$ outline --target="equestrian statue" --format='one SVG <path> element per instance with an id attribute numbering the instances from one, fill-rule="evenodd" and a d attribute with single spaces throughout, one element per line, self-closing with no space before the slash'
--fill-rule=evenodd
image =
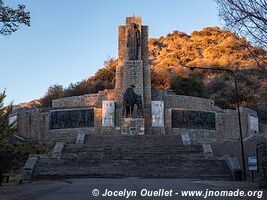
<path id="1" fill-rule="evenodd" d="M 133 116 L 135 105 L 137 106 L 137 115 L 138 117 L 142 117 L 143 116 L 143 112 L 142 97 L 141 95 L 136 94 L 134 90 L 135 86 L 135 85 L 132 84 L 131 86 L 126 89 L 123 100 L 123 115 L 126 117 L 133 117 Z"/>

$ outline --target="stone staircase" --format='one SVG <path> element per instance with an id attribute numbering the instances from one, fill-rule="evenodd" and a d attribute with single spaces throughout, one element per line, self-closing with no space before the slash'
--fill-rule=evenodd
<path id="1" fill-rule="evenodd" d="M 227 164 L 224 160 L 212 159 L 205 159 L 202 150 L 202 146 L 198 145 L 183 145 L 179 136 L 154 135 L 148 136 L 96 136 L 88 135 L 85 139 L 85 143 L 82 145 L 69 144 L 65 146 L 60 159 L 56 159 L 40 158 L 33 173 L 33 179 L 85 177 L 95 177 L 118 178 L 129 177 L 152 178 L 182 178 L 232 180 L 231 172 Z"/>

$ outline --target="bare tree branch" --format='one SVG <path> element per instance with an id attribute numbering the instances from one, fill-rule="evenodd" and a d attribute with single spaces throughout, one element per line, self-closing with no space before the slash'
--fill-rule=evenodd
<path id="1" fill-rule="evenodd" d="M 17 9 L 14 9 L 4 5 L 3 0 L 0 0 L 0 34 L 5 35 L 9 35 L 18 30 L 20 24 L 23 24 L 27 26 L 30 26 L 30 12 L 26 12 L 25 9 L 25 5 L 18 5 Z"/>
<path id="2" fill-rule="evenodd" d="M 229 29 L 242 36 L 248 36 L 251 41 L 255 44 L 259 45 L 266 49 L 267 49 L 267 0 L 216 0 L 218 5 L 219 13 L 219 17 L 224 20 L 226 26 L 225 27 Z"/>

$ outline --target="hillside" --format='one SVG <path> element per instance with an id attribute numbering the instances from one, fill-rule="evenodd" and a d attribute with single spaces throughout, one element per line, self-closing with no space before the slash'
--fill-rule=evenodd
<path id="1" fill-rule="evenodd" d="M 240 95 L 241 105 L 256 110 L 259 114 L 262 121 L 267 122 L 267 69 L 266 65 L 267 61 L 267 53 L 262 48 L 253 46 L 244 38 L 240 38 L 230 31 L 222 30 L 217 27 L 210 27 L 199 31 L 195 31 L 190 35 L 176 31 L 164 37 L 157 38 L 151 38 L 149 42 L 150 60 L 152 76 L 152 85 L 153 89 L 172 89 L 177 94 L 196 96 L 214 99 L 217 105 L 223 108 L 234 108 L 235 104 L 234 87 L 232 77 L 228 74 L 196 70 L 192 72 L 183 66 L 194 66 L 217 67 L 233 69 L 238 76 L 238 84 Z M 114 88 L 115 78 L 115 70 L 117 63 L 116 59 L 109 59 L 105 62 L 105 66 L 92 77 L 70 85 L 67 89 L 59 85 L 54 85 L 49 88 L 46 95 L 41 100 L 41 107 L 51 106 L 52 99 L 89 93 L 94 93 L 107 88 Z"/>
<path id="2" fill-rule="evenodd" d="M 188 70 L 182 67 L 184 66 L 213 67 L 218 67 L 234 69 L 247 70 L 253 69 L 254 70 L 261 70 L 267 60 L 267 54 L 262 48 L 254 47 L 243 38 L 240 38 L 229 31 L 222 30 L 217 27 L 212 28 L 210 27 L 199 31 L 194 31 L 191 35 L 187 35 L 181 32 L 175 31 L 171 34 L 169 34 L 165 37 L 161 37 L 158 39 L 150 39 L 149 43 L 150 51 L 150 59 L 152 68 L 155 75 L 160 74 L 179 74 L 183 76 L 188 76 Z M 171 87 L 171 83 L 167 82 L 160 87 Z M 255 54 L 258 58 L 257 59 L 260 65 L 259 67 L 255 59 Z M 155 85 L 156 88 L 159 85 Z M 206 73 L 204 72 L 200 74 Z"/>
<path id="3" fill-rule="evenodd" d="M 213 99 L 217 105 L 223 108 L 235 108 L 235 97 L 233 79 L 229 74 L 199 70 L 191 71 L 183 66 L 208 67 L 212 68 L 217 67 L 231 69 L 235 70 L 238 78 L 238 83 L 241 105 L 256 110 L 263 121 L 267 122 L 267 65 L 267 53 L 261 47 L 253 47 L 245 38 L 241 38 L 237 36 L 232 32 L 215 27 L 213 28 L 209 27 L 199 31 L 195 31 L 190 35 L 176 31 L 158 39 L 150 39 L 149 43 L 150 51 L 150 60 L 152 71 L 152 88 L 165 89 L 171 88 L 178 94 L 204 97 Z"/>

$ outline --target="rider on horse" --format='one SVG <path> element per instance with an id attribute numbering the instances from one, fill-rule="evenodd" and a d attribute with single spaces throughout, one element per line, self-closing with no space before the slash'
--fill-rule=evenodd
<path id="1" fill-rule="evenodd" d="M 131 84 L 133 85 L 130 85 L 130 87 L 128 87 L 124 95 L 124 106 L 126 113 L 126 117 L 130 116 L 128 115 L 132 116 L 133 114 L 135 104 L 137 104 L 138 107 L 140 107 L 140 100 L 142 103 L 141 96 L 136 94 L 134 91 L 135 85 Z"/>

